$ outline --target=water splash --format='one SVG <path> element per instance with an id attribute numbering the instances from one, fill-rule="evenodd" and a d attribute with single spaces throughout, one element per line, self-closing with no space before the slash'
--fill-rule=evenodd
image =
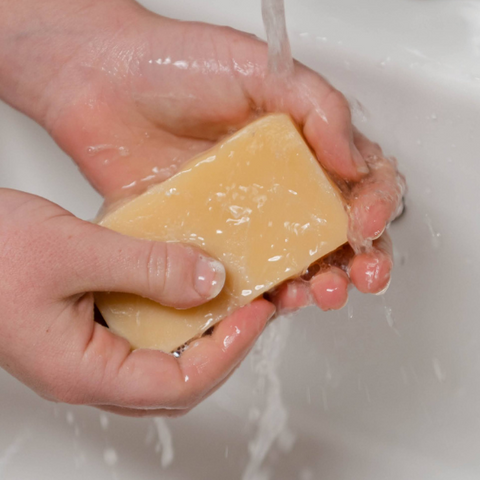
<path id="1" fill-rule="evenodd" d="M 367 109 L 360 101 L 353 97 L 348 97 L 348 101 L 349 103 L 353 121 L 354 124 L 365 123 L 369 120 L 369 113 Z"/>
<path id="2" fill-rule="evenodd" d="M 0 452 L 0 477 L 3 478 L 2 473 L 6 468 L 9 464 L 14 456 L 20 452 L 23 445 L 30 437 L 30 433 L 28 431 L 22 434 L 18 434 L 11 444 L 7 448 Z"/>
<path id="3" fill-rule="evenodd" d="M 382 299 L 383 307 L 385 315 L 385 318 L 388 325 L 394 332 L 396 334 L 400 336 L 400 333 L 397 328 L 392 309 L 391 307 L 387 305 L 385 297 L 381 297 Z"/>
<path id="4" fill-rule="evenodd" d="M 347 315 L 349 320 L 353 320 L 354 315 L 353 306 L 351 303 L 348 303 L 347 306 Z"/>
<path id="5" fill-rule="evenodd" d="M 271 478 L 271 472 L 264 464 L 266 457 L 276 444 L 284 452 L 291 450 L 295 441 L 295 437 L 288 427 L 288 413 L 282 398 L 280 381 L 278 370 L 290 330 L 290 321 L 288 317 L 283 317 L 278 319 L 268 327 L 255 347 L 252 358 L 255 372 L 258 376 L 257 385 L 257 392 L 263 393 L 264 403 L 263 408 L 252 407 L 250 414 L 250 420 L 256 424 L 256 432 L 254 437 L 249 443 L 249 461 L 243 473 L 242 480 L 267 480 Z"/>
<path id="6" fill-rule="evenodd" d="M 161 464 L 162 468 L 166 468 L 171 465 L 174 459 L 174 451 L 171 431 L 166 422 L 163 418 L 158 417 L 153 419 L 154 425 L 155 425 L 158 437 L 158 442 L 155 447 L 155 452 L 160 453 L 161 451 Z"/>
<path id="7" fill-rule="evenodd" d="M 104 450 L 103 458 L 106 465 L 112 467 L 116 465 L 118 461 L 118 455 L 115 449 L 113 448 L 109 447 Z"/>
<path id="8" fill-rule="evenodd" d="M 105 431 L 108 429 L 109 425 L 109 420 L 108 416 L 105 413 L 101 412 L 100 415 L 99 420 L 102 430 Z"/>
<path id="9" fill-rule="evenodd" d="M 434 357 L 433 359 L 432 357 L 432 364 L 435 375 L 438 381 L 442 383 L 445 382 L 446 378 L 446 374 L 441 365 L 439 359 Z"/>
<path id="10" fill-rule="evenodd" d="M 434 228 L 433 223 L 431 217 L 427 214 L 425 214 L 425 222 L 427 226 L 430 233 L 431 242 L 434 249 L 439 249 L 441 246 L 441 233 L 440 233 Z"/>

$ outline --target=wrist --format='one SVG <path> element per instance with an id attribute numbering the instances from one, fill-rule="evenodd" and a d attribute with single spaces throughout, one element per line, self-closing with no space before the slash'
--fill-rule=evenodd
<path id="1" fill-rule="evenodd" d="M 112 31 L 118 32 L 124 25 L 131 24 L 142 11 L 141 7 L 132 0 L 41 0 L 6 0 L 0 4 L 0 98 L 46 127 L 48 123 L 47 118 L 52 105 L 71 101 L 77 87 L 84 87 L 85 80 L 80 71 L 83 65 L 86 72 L 107 46 L 106 42 Z M 63 84 L 68 84 L 68 89 L 61 89 Z"/>

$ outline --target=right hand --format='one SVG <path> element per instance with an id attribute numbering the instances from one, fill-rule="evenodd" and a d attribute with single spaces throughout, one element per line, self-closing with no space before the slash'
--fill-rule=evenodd
<path id="1" fill-rule="evenodd" d="M 191 246 L 134 239 L 78 219 L 55 204 L 36 196 L 0 188 L 0 366 L 45 398 L 75 404 L 92 405 L 127 415 L 159 414 L 173 415 L 187 411 L 215 390 L 241 362 L 273 313 L 275 307 L 263 299 L 239 310 L 219 324 L 212 335 L 196 340 L 179 359 L 160 351 L 142 350 L 131 351 L 129 343 L 94 321 L 93 291 L 112 291 L 133 293 L 147 297 L 164 305 L 185 308 L 203 303 L 219 292 L 224 280 L 224 268 L 214 260 L 212 270 L 205 253 Z M 211 282 L 197 281 L 199 269 Z"/>

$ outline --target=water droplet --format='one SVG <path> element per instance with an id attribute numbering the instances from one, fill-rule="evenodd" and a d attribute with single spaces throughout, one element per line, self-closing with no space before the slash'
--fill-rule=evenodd
<path id="1" fill-rule="evenodd" d="M 435 375 L 439 382 L 444 382 L 446 379 L 446 375 L 442 368 L 438 359 L 439 358 L 432 358 L 432 363 Z"/>
<path id="2" fill-rule="evenodd" d="M 112 467 L 117 464 L 118 460 L 118 455 L 115 449 L 113 448 L 106 448 L 103 455 L 105 463 L 109 466 Z"/>
<path id="3" fill-rule="evenodd" d="M 329 407 L 328 405 L 328 401 L 327 394 L 325 388 L 323 388 L 321 389 L 322 393 L 322 399 L 324 411 L 328 411 Z"/>
<path id="4" fill-rule="evenodd" d="M 381 61 L 380 61 L 379 65 L 381 68 L 385 68 L 391 61 L 391 57 L 388 56 Z"/>
<path id="5" fill-rule="evenodd" d="M 75 419 L 74 415 L 71 411 L 67 411 L 66 414 L 66 420 L 69 425 L 73 425 L 75 421 Z"/>
<path id="6" fill-rule="evenodd" d="M 123 146 L 120 146 L 118 149 L 120 156 L 125 157 L 130 155 L 130 152 L 128 148 Z"/>
<path id="7" fill-rule="evenodd" d="M 104 413 L 100 413 L 100 418 L 99 416 L 100 423 L 102 430 L 106 431 L 108 428 L 109 424 L 109 420 L 108 416 Z"/>
<path id="8" fill-rule="evenodd" d="M 435 230 L 432 220 L 428 214 L 425 214 L 425 222 L 428 228 L 430 235 L 432 245 L 434 249 L 439 249 L 441 245 L 441 234 Z"/>

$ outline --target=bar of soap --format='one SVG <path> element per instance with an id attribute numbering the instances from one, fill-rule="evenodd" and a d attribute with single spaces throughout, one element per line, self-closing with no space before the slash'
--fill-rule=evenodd
<path id="1" fill-rule="evenodd" d="M 110 329 L 129 340 L 133 348 L 150 348 L 171 352 L 202 333 L 229 314 L 287 279 L 300 275 L 310 264 L 347 242 L 347 218 L 342 195 L 323 170 L 288 115 L 276 114 L 261 118 L 242 129 L 213 148 L 190 161 L 179 173 L 104 217 L 99 224 L 129 236 L 160 241 L 178 241 L 198 246 L 223 263 L 227 273 L 225 286 L 218 297 L 199 307 L 183 310 L 165 307 L 143 297 L 120 293 L 96 293 L 96 303 Z"/>

